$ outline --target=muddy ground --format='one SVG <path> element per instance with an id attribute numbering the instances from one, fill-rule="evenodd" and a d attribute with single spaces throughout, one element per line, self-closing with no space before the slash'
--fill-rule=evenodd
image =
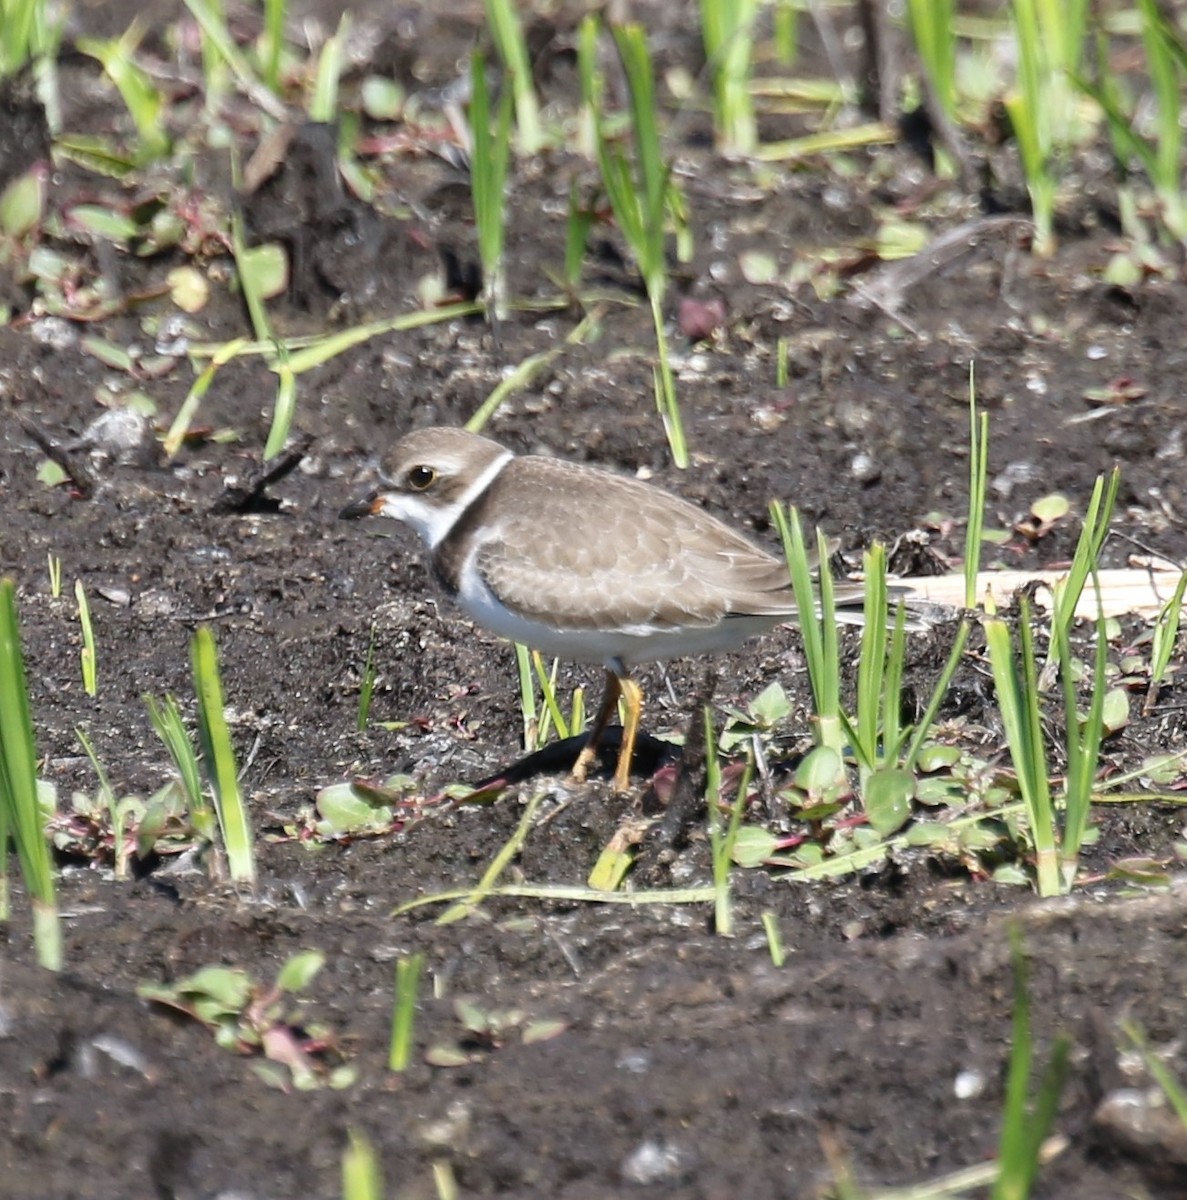
<path id="1" fill-rule="evenodd" d="M 715 937 L 710 908 L 490 900 L 470 920 L 439 926 L 440 905 L 392 917 L 400 902 L 476 882 L 542 784 L 546 799 L 511 873 L 531 883 L 579 884 L 635 801 L 549 775 L 510 789 L 487 807 L 428 806 L 403 832 L 327 844 L 291 838 L 323 785 L 410 771 L 420 797 L 493 773 L 522 749 L 513 654 L 436 598 L 410 532 L 340 523 L 336 512 L 372 483 L 377 452 L 412 426 L 465 421 L 511 365 L 558 345 L 580 319 L 574 311 L 513 312 L 494 334 L 481 320 L 458 320 L 370 340 L 301 379 L 296 429 L 314 439 L 300 467 L 269 489 L 274 511 L 212 512 L 226 487 L 260 462 L 275 384 L 265 367 L 238 360 L 220 371 L 195 421 L 234 440 L 194 439 L 169 463 L 152 437 L 125 451 L 75 447 L 97 482 L 92 495 L 38 481 L 43 457 L 19 417 L 68 447 L 134 388 L 150 395 L 166 427 L 194 378 L 187 365 L 139 380 L 86 352 L 84 336 L 152 348 L 144 320 L 177 316 L 161 286 L 169 269 L 197 261 L 213 280 L 210 303 L 188 321 L 199 341 L 248 333 L 225 255 L 208 245 L 141 257 L 50 235 L 126 301 L 89 324 L 44 316 L 28 286 L 5 283 L 14 320 L 0 332 L 0 571 L 16 577 L 39 751 L 62 798 L 97 785 L 75 731 L 85 729 L 119 793 L 151 794 L 170 774 L 140 697 L 174 693 L 192 717 L 189 639 L 200 622 L 216 630 L 230 718 L 259 842 L 260 887 L 249 897 L 166 860 L 117 883 L 102 853 L 63 860 L 66 968 L 58 978 L 35 969 L 20 886 L 0 957 L 0 1169 L 7 1198 L 336 1197 L 348 1129 L 375 1143 L 393 1197 L 430 1197 L 449 1173 L 462 1197 L 816 1197 L 847 1170 L 861 1186 L 908 1184 L 992 1158 L 999 1134 L 1013 992 L 1008 931 L 1019 928 L 1033 962 L 1030 984 L 1040 1058 L 1061 1031 L 1075 1043 L 1055 1130 L 1067 1140 L 1035 1194 L 1077 1200 L 1187 1195 L 1184 1133 L 1141 1099 L 1146 1082 L 1122 1050 L 1121 1019 L 1132 1019 L 1184 1077 L 1187 893 L 1179 884 L 1145 893 L 1106 878 L 1111 863 L 1138 855 L 1173 864 L 1182 810 L 1153 803 L 1102 808 L 1082 887 L 1055 903 L 921 851 L 838 883 L 797 883 L 775 871 L 736 872 L 736 937 Z M 1182 560 L 1186 287 L 1177 269 L 1117 288 L 1100 276 L 1118 246 L 1108 177 L 1090 161 L 1067 198 L 1056 257 L 1034 261 L 1022 222 L 980 225 L 957 256 L 902 291 L 898 316 L 860 297 L 885 276 L 865 252 L 886 213 L 908 216 L 934 236 L 982 217 L 983 199 L 935 179 L 906 145 L 755 171 L 713 155 L 706 117 L 686 107 L 673 122 L 671 149 L 688 202 L 696 255 L 676 270 L 669 312 L 686 296 L 724 301 L 725 325 L 698 347 L 671 333 L 693 467 L 675 471 L 653 405 L 651 324 L 612 228 L 598 231 L 586 283 L 603 297 L 597 337 L 565 349 L 489 425 L 505 443 L 647 475 L 773 543 L 767 501 L 791 498 L 851 549 L 923 530 L 934 567 L 962 553 L 969 364 L 992 422 L 990 524 L 1011 531 L 1045 493 L 1066 493 L 1074 514 L 1041 539 L 1015 535 L 989 557 L 1011 567 L 1065 561 L 1096 474 L 1118 463 L 1124 475 L 1109 564 L 1148 549 Z M 466 178 L 423 134 L 425 119 L 367 130 L 410 140 L 373 163 L 383 184 L 372 208 L 325 183 L 315 137 L 300 139 L 284 172 L 245 204 L 249 226 L 294 250 L 294 288 L 270 306 L 278 330 L 307 333 L 418 308 L 420 282 L 441 277 L 441 247 L 473 261 Z M 281 1091 L 197 1024 L 148 1006 L 134 991 L 220 962 L 266 980 L 304 947 L 328 956 L 305 1001 L 358 1076 L 346 1090 Z M 355 70 L 393 73 L 430 115 L 479 36 L 481 8 L 356 6 Z M 510 294 L 527 299 L 556 295 L 570 182 L 589 166 L 558 148 L 516 168 L 509 217 Z M 744 704 L 777 679 L 794 701 L 780 744 L 791 755 L 810 733 L 798 635 L 785 629 L 719 662 L 718 705 Z M 127 126 L 115 96 L 68 38 L 61 64 L 64 129 L 89 133 Z M 395 961 L 418 950 L 426 957 L 412 1068 L 398 1077 L 385 1069 Z M 971 655 L 941 718 L 1004 762 L 987 665 Z M 540 22 L 540 89 L 555 115 L 575 105 L 571 5 Z M 1111 764 L 1183 746 L 1182 689 L 1167 688 L 1156 711 L 1111 740 Z M 677 734 L 690 716 L 704 664 L 645 673 L 650 733 Z M 786 274 L 838 247 L 852 264 L 838 291 L 746 281 L 743 252 L 760 248 Z M 651 887 L 708 883 L 709 853 L 699 826 L 674 852 L 645 847 L 636 878 Z M 701 68 L 690 5 L 644 6 L 660 68 Z M 456 998 L 563 1024 L 551 1040 L 464 1037 Z M 50 181 L 49 208 L 125 203 L 130 188 L 63 160 Z M 90 594 L 99 653 L 98 697 L 82 692 L 73 580 Z M 170 185 L 229 204 L 226 152 L 208 150 Z M 924 695 L 952 637 L 946 626 L 912 639 L 910 685 Z M 145 54 L 168 80 L 175 7 L 147 4 Z M 132 7 L 78 6 L 75 32 L 122 33 Z M 371 625 L 379 674 L 369 729 L 354 731 Z M 1010 149 L 994 148 L 998 208 L 1020 203 Z M 169 85 L 181 118 L 196 113 L 192 54 Z M 234 96 L 230 123 L 250 152 L 259 113 Z M 759 918 L 774 913 L 788 956 L 775 968 Z M 426 1050 L 463 1043 L 465 1065 L 431 1066 Z M 817 33 L 804 25 L 804 70 L 821 67 Z M 46 555 L 60 556 L 66 588 L 51 598 Z M 562 687 L 598 684 L 592 672 L 562 667 Z M 789 381 L 776 386 L 776 344 L 787 339 Z M 6 173 L 26 167 L 14 133 L 5 147 Z M 767 120 L 768 139 L 796 133 L 794 117 Z"/>

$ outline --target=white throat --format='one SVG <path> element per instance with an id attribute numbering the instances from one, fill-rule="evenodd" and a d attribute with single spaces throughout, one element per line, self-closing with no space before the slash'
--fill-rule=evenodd
<path id="1" fill-rule="evenodd" d="M 513 457 L 511 452 L 505 450 L 486 465 L 455 499 L 447 503 L 441 503 L 439 497 L 432 494 L 391 493 L 384 496 L 380 514 L 406 523 L 414 529 L 431 553 L 449 533 L 465 511 L 489 486 Z"/>

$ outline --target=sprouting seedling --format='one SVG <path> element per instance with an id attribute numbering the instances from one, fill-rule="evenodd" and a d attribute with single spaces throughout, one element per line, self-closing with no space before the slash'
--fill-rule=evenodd
<path id="1" fill-rule="evenodd" d="M 761 920 L 767 942 L 768 952 L 773 966 L 777 968 L 781 967 L 786 959 L 786 950 L 782 937 L 777 914 L 770 910 L 766 910 L 762 913 Z"/>
<path id="2" fill-rule="evenodd" d="M 116 879 L 126 879 L 128 875 L 128 864 L 133 845 L 127 834 L 129 814 L 140 804 L 134 797 L 118 798 L 110 780 L 108 774 L 98 756 L 90 739 L 81 727 L 76 727 L 75 732 L 99 780 L 98 798 L 107 811 L 112 833 L 114 872 Z"/>
<path id="3" fill-rule="evenodd" d="M 287 0 L 264 0 L 264 27 L 260 45 L 260 58 L 262 67 L 264 84 L 275 95 L 279 95 L 280 87 L 280 69 L 283 47 L 283 34 L 287 12 Z"/>
<path id="4" fill-rule="evenodd" d="M 1187 67 L 1187 47 L 1182 34 L 1155 0 L 1137 0 L 1149 79 L 1154 98 L 1152 123 L 1146 119 L 1147 104 L 1143 102 L 1138 111 L 1127 111 L 1122 85 L 1109 60 L 1108 38 L 1101 32 L 1097 37 L 1098 72 L 1095 82 L 1073 73 L 1073 83 L 1098 105 L 1105 116 L 1121 180 L 1119 200 L 1120 213 L 1125 231 L 1131 236 L 1145 240 L 1146 235 L 1131 188 L 1124 181 L 1134 163 L 1139 164 L 1150 181 L 1159 205 L 1158 215 L 1167 232 L 1178 242 L 1187 237 L 1187 208 L 1184 204 L 1180 176 L 1182 130 L 1179 122 L 1181 78 Z M 1142 129 L 1149 125 L 1153 130 L 1153 138 L 1144 137 Z"/>
<path id="5" fill-rule="evenodd" d="M 566 234 L 564 270 L 564 285 L 575 295 L 580 282 L 584 260 L 595 215 L 593 207 L 584 201 L 578 182 L 574 181 L 570 189 Z"/>
<path id="6" fill-rule="evenodd" d="M 55 599 L 60 598 L 62 589 L 62 563 L 59 556 L 50 550 L 47 555 L 47 567 L 51 596 Z"/>
<path id="7" fill-rule="evenodd" d="M 178 703 L 172 695 L 166 695 L 161 705 L 150 694 L 143 697 L 153 727 L 168 750 L 178 774 L 186 800 L 190 823 L 200 836 L 209 842 L 213 842 L 217 826 L 217 816 L 202 785 L 200 765 L 195 747 L 186 731 Z"/>
<path id="8" fill-rule="evenodd" d="M 6 0 L 2 7 L 5 34 L 0 40 L 0 80 L 18 73 L 32 58 L 50 62 L 55 57 L 64 21 L 64 14 L 42 0 Z M 58 124 L 51 119 L 51 127 L 56 131 Z"/>
<path id="9" fill-rule="evenodd" d="M 375 656 L 376 626 L 373 622 L 371 627 L 366 658 L 360 688 L 356 728 L 360 733 L 366 730 L 369 719 L 377 677 L 377 668 Z"/>
<path id="10" fill-rule="evenodd" d="M 84 586 L 81 580 L 75 582 L 75 594 L 82 639 L 80 654 L 80 663 L 84 689 L 89 697 L 97 696 L 97 651 L 89 604 Z"/>
<path id="11" fill-rule="evenodd" d="M 289 1009 L 289 998 L 307 989 L 324 964 L 326 955 L 317 950 L 305 950 L 292 955 L 283 965 L 274 983 L 266 986 L 254 980 L 245 970 L 219 965 L 207 966 L 171 985 L 141 984 L 136 990 L 141 998 L 168 1007 L 195 1019 L 210 1030 L 219 1046 L 245 1054 L 260 1054 L 271 1061 L 271 1068 L 258 1071 L 267 1081 L 304 1090 L 318 1087 L 324 1080 L 332 1086 L 346 1086 L 351 1080 L 354 1072 L 347 1064 L 326 1072 L 323 1067 L 325 1053 L 334 1047 L 331 1035 Z"/>

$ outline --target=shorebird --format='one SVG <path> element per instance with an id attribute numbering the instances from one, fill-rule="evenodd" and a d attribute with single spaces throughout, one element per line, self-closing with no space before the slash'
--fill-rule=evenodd
<path id="1" fill-rule="evenodd" d="M 340 517 L 386 516 L 410 525 L 423 540 L 436 581 L 472 621 L 497 635 L 565 660 L 600 663 L 607 673 L 604 696 L 572 773 L 584 780 L 620 698 L 625 701 L 626 715 L 614 779 L 616 790 L 626 792 L 642 706 L 642 690 L 629 672 L 637 664 L 733 649 L 751 637 L 797 617 L 787 562 L 699 507 L 657 487 L 595 467 L 537 455 L 517 456 L 496 441 L 456 428 L 435 427 L 415 431 L 400 439 L 381 461 L 382 485 L 343 509 Z M 838 606 L 861 603 L 861 586 L 840 584 L 836 588 Z"/>

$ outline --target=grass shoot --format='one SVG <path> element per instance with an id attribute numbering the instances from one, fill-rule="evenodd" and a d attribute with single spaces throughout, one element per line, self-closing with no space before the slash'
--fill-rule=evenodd
<path id="1" fill-rule="evenodd" d="M 212 790 L 231 881 L 255 884 L 255 868 L 251 830 L 239 784 L 234 753 L 225 719 L 222 687 L 214 637 L 209 627 L 200 626 L 191 642 L 191 657 L 195 689 L 198 699 L 199 727 L 203 767 Z"/>
<path id="2" fill-rule="evenodd" d="M 357 732 L 364 732 L 369 722 L 378 671 L 375 655 L 376 625 L 372 623 L 369 636 L 367 655 L 360 684 L 359 699 L 356 721 Z"/>
<path id="3" fill-rule="evenodd" d="M 37 761 L 13 581 L 7 578 L 0 580 L 0 853 L 6 860 L 10 836 L 15 846 L 25 884 L 31 899 L 35 953 L 40 965 L 54 971 L 62 969 L 63 953 L 53 867 L 38 796 Z M 7 878 L 4 874 L 0 910 L 6 919 L 8 912 Z"/>
<path id="4" fill-rule="evenodd" d="M 196 750 L 186 730 L 178 703 L 172 695 L 166 695 L 160 704 L 150 694 L 143 697 L 152 726 L 168 751 L 178 774 L 186 801 L 190 823 L 200 836 L 212 844 L 216 835 L 217 815 L 208 798 L 202 783 L 201 768 Z"/>
<path id="5" fill-rule="evenodd" d="M 395 993 L 389 1046 L 388 1069 L 394 1072 L 403 1072 L 410 1066 L 413 1041 L 412 1037 L 419 984 L 424 964 L 424 954 L 418 953 L 397 959 L 395 975 Z"/>
<path id="6" fill-rule="evenodd" d="M 754 27 L 758 11 L 758 0 L 702 0 L 700 7 L 702 34 L 711 77 L 718 147 L 724 154 L 745 156 L 752 153 L 757 143 L 757 128 L 750 86 L 752 68 Z"/>
<path id="7" fill-rule="evenodd" d="M 488 26 L 509 79 L 508 92 L 513 95 L 520 153 L 526 156 L 536 154 L 543 144 L 543 136 L 526 41 L 515 0 L 485 0 Z"/>
<path id="8" fill-rule="evenodd" d="M 98 694 L 97 675 L 97 651 L 89 604 L 84 586 L 81 580 L 76 580 L 75 591 L 81 635 L 80 664 L 84 689 L 88 696 L 94 697 Z"/>
<path id="9" fill-rule="evenodd" d="M 501 320 L 505 315 L 504 246 L 506 226 L 506 182 L 510 157 L 511 91 L 503 88 L 493 128 L 485 57 L 476 51 L 471 58 L 470 134 L 472 143 L 470 157 L 471 186 L 484 286 L 484 297 L 488 320 Z"/>
<path id="10" fill-rule="evenodd" d="M 378 1159 L 373 1146 L 368 1137 L 351 1128 L 348 1132 L 348 1142 L 342 1157 L 342 1200 L 383 1200 L 385 1193 L 384 1182 Z"/>
<path id="11" fill-rule="evenodd" d="M 611 31 L 628 84 L 634 162 L 607 130 L 603 106 L 603 82 L 597 68 L 598 22 L 592 15 L 584 20 L 579 35 L 579 63 L 583 101 L 592 116 L 601 181 L 618 225 L 633 254 L 648 297 L 656 339 L 658 359 L 655 374 L 655 392 L 675 464 L 683 469 L 690 462 L 669 358 L 662 308 L 668 280 L 665 240 L 671 183 L 670 170 L 664 160 L 658 125 L 654 75 L 645 32 L 639 24 L 613 25 Z"/>
<path id="12" fill-rule="evenodd" d="M 1014 991 L 1011 1049 L 998 1157 L 998 1172 L 991 1195 L 993 1200 L 1026 1200 L 1031 1195 L 1042 1157 L 1043 1146 L 1056 1115 L 1069 1063 L 1070 1040 L 1062 1035 L 1057 1038 L 1033 1099 L 1030 1092 L 1035 1055 L 1031 1030 L 1027 964 L 1018 939 L 1012 939 Z"/>

